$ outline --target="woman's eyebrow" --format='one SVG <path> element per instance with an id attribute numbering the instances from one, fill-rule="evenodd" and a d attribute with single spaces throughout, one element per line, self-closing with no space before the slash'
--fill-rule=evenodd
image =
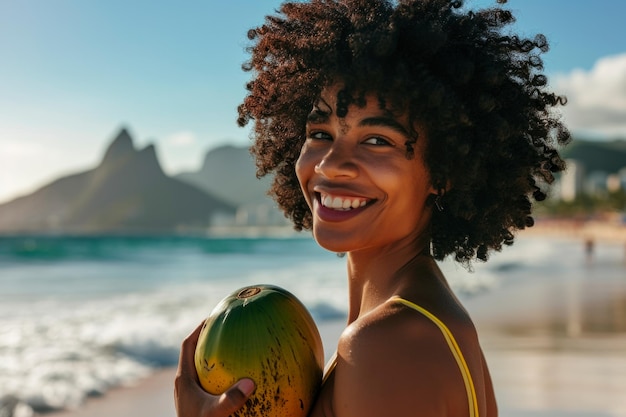
<path id="1" fill-rule="evenodd" d="M 332 113 L 332 108 L 324 99 L 320 97 L 307 117 L 306 123 L 320 124 L 328 122 L 329 118 Z"/>
<path id="2" fill-rule="evenodd" d="M 394 119 L 389 117 L 381 116 L 373 117 L 366 118 L 361 120 L 358 125 L 361 127 L 372 126 L 384 127 L 389 128 L 405 136 L 410 137 L 409 133 L 403 125 Z"/>
<path id="3" fill-rule="evenodd" d="M 326 112 L 322 111 L 318 109 L 314 109 L 307 117 L 306 122 L 308 123 L 317 124 L 326 123 L 329 119 L 330 114 Z"/>

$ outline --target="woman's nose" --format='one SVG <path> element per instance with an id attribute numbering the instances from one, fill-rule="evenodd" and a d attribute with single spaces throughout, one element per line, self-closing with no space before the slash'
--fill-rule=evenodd
<path id="1" fill-rule="evenodd" d="M 315 172 L 328 178 L 334 178 L 343 177 L 348 179 L 356 177 L 358 173 L 358 167 L 354 151 L 350 146 L 350 144 L 342 143 L 338 140 L 335 140 L 332 145 L 327 151 L 319 162 L 315 166 Z"/>

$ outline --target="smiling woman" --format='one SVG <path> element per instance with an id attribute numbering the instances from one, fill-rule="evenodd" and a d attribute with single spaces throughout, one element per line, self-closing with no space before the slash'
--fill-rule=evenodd
<path id="1" fill-rule="evenodd" d="M 394 242 L 413 246 L 419 251 L 425 251 L 428 242 L 420 238 L 430 220 L 430 210 L 426 206 L 426 200 L 436 192 L 430 184 L 429 174 L 422 159 L 425 142 L 420 140 L 416 159 L 407 157 L 406 144 L 412 141 L 408 131 L 416 130 L 407 126 L 407 116 L 396 118 L 381 109 L 375 95 L 368 96 L 364 107 L 353 106 L 344 118 L 338 116 L 336 97 L 343 86 L 335 84 L 322 92 L 320 102 L 315 105 L 306 127 L 307 136 L 296 164 L 296 171 L 305 198 L 314 215 L 313 230 L 314 237 L 322 247 L 337 252 L 368 249 L 378 251 L 382 245 Z M 416 209 L 424 206 L 426 212 Z"/>
<path id="2" fill-rule="evenodd" d="M 540 55 L 548 49 L 546 39 L 540 35 L 528 40 L 504 30 L 514 17 L 500 6 L 483 10 L 463 10 L 461 1 L 433 0 L 407 0 L 396 3 L 382 0 L 315 0 L 283 4 L 277 15 L 268 17 L 264 25 L 250 32 L 252 57 L 245 67 L 254 74 L 239 112 L 241 125 L 254 121 L 254 153 L 259 175 L 272 174 L 275 180 L 270 191 L 297 229 L 312 229 L 316 243 L 329 250 L 347 254 L 348 320 L 332 360 L 328 364 L 320 394 L 309 415 L 313 417 L 446 416 L 497 416 L 497 408 L 489 371 L 471 318 L 458 300 L 436 261 L 451 256 L 465 266 L 513 243 L 515 231 L 532 226 L 532 201 L 544 199 L 555 173 L 565 169 L 556 147 L 569 141 L 569 133 L 551 110 L 566 100 L 548 90 Z M 202 392 L 189 366 L 189 355 L 197 341 L 198 329 L 183 343 L 176 394 L 178 415 L 224 417 L 239 409 L 259 381 L 241 380 L 219 397 Z"/>

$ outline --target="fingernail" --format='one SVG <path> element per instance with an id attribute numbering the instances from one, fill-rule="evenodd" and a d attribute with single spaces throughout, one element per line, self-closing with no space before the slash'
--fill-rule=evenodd
<path id="1" fill-rule="evenodd" d="M 255 386 L 253 381 L 249 379 L 241 379 L 243 380 L 239 381 L 238 388 L 246 397 L 250 395 L 254 390 Z"/>

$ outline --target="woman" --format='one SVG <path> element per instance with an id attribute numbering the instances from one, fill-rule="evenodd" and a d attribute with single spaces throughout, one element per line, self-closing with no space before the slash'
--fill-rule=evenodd
<path id="1" fill-rule="evenodd" d="M 271 193 L 298 230 L 311 229 L 317 242 L 326 249 L 347 255 L 349 288 L 348 325 L 340 338 L 336 354 L 326 369 L 324 383 L 310 416 L 496 416 L 497 409 L 489 373 L 472 321 L 448 285 L 435 261 L 450 255 L 469 268 L 472 259 L 487 261 L 489 252 L 514 243 L 513 231 L 532 226 L 531 201 L 544 199 L 546 188 L 565 165 L 555 149 L 569 140 L 569 134 L 551 108 L 565 101 L 547 90 L 539 54 L 548 50 L 545 38 L 524 39 L 503 30 L 514 19 L 509 11 L 498 8 L 476 11 L 462 10 L 460 1 L 430 0 L 404 0 L 397 4 L 381 0 L 313 1 L 309 3 L 287 3 L 261 27 L 250 32 L 252 58 L 245 68 L 255 75 L 239 110 L 241 126 L 254 119 L 255 142 L 252 148 L 260 175 L 275 175 Z M 196 379 L 192 360 L 199 328 L 184 341 L 175 389 L 179 416 L 227 416 L 241 407 L 255 387 L 252 381 L 244 379 L 218 398 L 202 391 Z"/>

